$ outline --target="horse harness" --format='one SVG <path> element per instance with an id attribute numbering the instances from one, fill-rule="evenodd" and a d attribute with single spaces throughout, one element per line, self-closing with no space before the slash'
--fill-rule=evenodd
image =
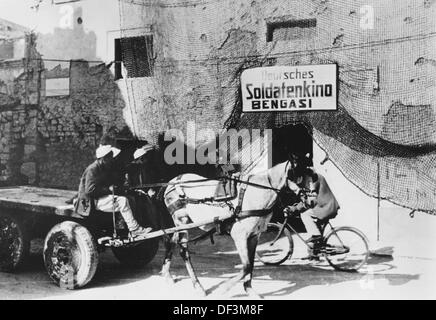
<path id="1" fill-rule="evenodd" d="M 256 216 L 262 216 L 266 215 L 271 211 L 269 210 L 264 209 L 250 210 L 246 210 L 242 211 L 242 206 L 246 190 L 248 186 L 248 184 L 242 184 L 238 195 L 238 202 L 237 206 L 233 210 L 233 217 L 237 219 L 241 219 Z M 248 177 L 247 179 L 247 183 L 248 181 L 250 177 Z"/>
<path id="2" fill-rule="evenodd" d="M 186 206 L 186 204 L 206 204 L 214 206 L 224 207 L 228 207 L 233 213 L 233 217 L 229 219 L 241 219 L 256 216 L 265 216 L 272 210 L 264 209 L 250 210 L 246 210 L 242 211 L 242 206 L 244 199 L 245 193 L 248 186 L 252 186 L 265 189 L 273 190 L 277 192 L 281 191 L 272 187 L 269 175 L 267 175 L 268 181 L 271 186 L 266 186 L 250 182 L 249 181 L 252 176 L 248 176 L 246 180 L 242 180 L 234 178 L 228 177 L 222 177 L 229 180 L 233 180 L 241 184 L 241 187 L 238 194 L 238 203 L 236 207 L 233 207 L 232 203 L 226 200 L 217 200 L 213 197 L 208 197 L 199 199 L 191 198 L 186 197 L 186 196 L 181 188 L 177 188 L 178 184 L 176 184 L 175 190 L 178 194 L 179 198 L 168 206 L 169 213 L 172 213 Z"/>
<path id="3" fill-rule="evenodd" d="M 247 177 L 246 182 L 238 179 L 234 179 L 242 184 L 240 189 L 238 203 L 237 207 L 233 210 L 235 219 L 241 219 L 256 216 L 262 216 L 266 215 L 272 211 L 270 210 L 264 209 L 250 210 L 246 210 L 242 211 L 242 205 L 247 187 L 250 185 L 256 187 L 275 191 L 279 196 L 282 190 L 272 187 L 272 183 L 269 174 L 266 175 L 268 180 L 269 186 L 266 186 L 250 182 L 251 175 Z M 285 168 L 285 172 L 287 172 L 289 161 Z M 287 185 L 287 179 L 286 182 Z M 280 196 L 279 199 L 280 201 Z"/>

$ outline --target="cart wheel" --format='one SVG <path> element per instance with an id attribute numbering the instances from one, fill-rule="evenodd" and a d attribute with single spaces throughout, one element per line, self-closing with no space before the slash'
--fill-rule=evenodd
<path id="1" fill-rule="evenodd" d="M 266 231 L 261 233 L 259 239 L 257 248 L 256 253 L 257 258 L 265 265 L 279 265 L 288 259 L 289 259 L 293 252 L 294 244 L 292 236 L 288 229 L 285 227 L 282 234 L 278 238 L 282 225 L 277 223 L 268 223 Z"/>
<path id="2" fill-rule="evenodd" d="M 134 268 L 138 267 L 142 267 L 146 265 L 152 261 L 156 254 L 158 250 L 159 246 L 159 241 L 160 240 L 157 238 L 146 240 L 145 241 L 134 244 L 121 247 L 111 247 L 115 257 L 120 261 L 120 263 L 128 267 L 132 267 Z"/>
<path id="3" fill-rule="evenodd" d="M 46 237 L 44 245 L 44 261 L 45 267 L 52 280 L 62 288 L 69 289 L 76 289 L 85 286 L 94 277 L 98 264 L 98 249 L 93 237 L 86 227 L 71 221 L 67 221 L 56 225 L 50 230 Z"/>
<path id="4" fill-rule="evenodd" d="M 5 272 L 11 272 L 17 269 L 22 265 L 29 253 L 30 243 L 30 238 L 22 220 L 18 217 L 11 214 L 0 214 L 0 271 Z"/>
<path id="5" fill-rule="evenodd" d="M 325 256 L 329 264 L 337 270 L 344 271 L 355 272 L 365 264 L 369 256 L 369 251 L 368 242 L 364 234 L 356 228 L 350 227 L 340 227 L 332 229 L 325 237 L 326 251 Z"/>

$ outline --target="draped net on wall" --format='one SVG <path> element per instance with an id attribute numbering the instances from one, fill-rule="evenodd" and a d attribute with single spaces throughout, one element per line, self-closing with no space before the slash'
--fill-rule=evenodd
<path id="1" fill-rule="evenodd" d="M 381 197 L 405 207 L 436 214 L 436 131 L 435 124 L 436 62 L 435 3 L 430 1 L 419 3 L 411 0 L 374 2 L 376 30 L 364 33 L 359 26 L 359 6 L 368 2 L 306 0 L 240 1 L 160 1 L 120 0 L 121 29 L 129 30 L 132 12 L 143 17 L 144 25 L 152 25 L 154 43 L 147 38 L 141 45 L 147 46 L 148 63 L 136 64 L 145 70 L 138 73 L 149 73 L 148 67 L 153 66 L 153 74 L 145 80 L 127 82 L 131 99 L 130 104 L 139 119 L 131 125 L 136 136 L 156 136 L 165 129 L 181 127 L 189 120 L 196 121 L 197 128 L 274 128 L 303 122 L 313 128 L 313 138 L 348 179 L 368 195 L 377 196 L 379 187 Z M 339 67 L 339 99 L 337 112 L 284 112 L 261 114 L 243 114 L 240 98 L 240 74 L 245 69 L 258 66 L 311 64 L 337 63 Z M 267 19 L 280 19 L 284 17 L 316 19 L 316 30 L 279 30 L 271 36 L 279 40 L 269 42 L 265 39 Z M 136 59 L 135 50 L 126 50 L 123 59 Z M 136 65 L 133 60 L 128 66 Z"/>

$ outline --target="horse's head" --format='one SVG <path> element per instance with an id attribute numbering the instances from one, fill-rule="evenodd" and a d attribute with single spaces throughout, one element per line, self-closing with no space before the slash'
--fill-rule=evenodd
<path id="1" fill-rule="evenodd" d="M 315 182 L 317 180 L 317 176 L 312 168 L 313 164 L 310 154 L 291 154 L 285 168 L 286 174 L 286 178 L 283 187 L 282 191 L 286 198 L 290 198 L 296 201 L 298 197 L 294 198 L 296 197 L 300 190 L 310 190 L 311 182 Z"/>
<path id="2" fill-rule="evenodd" d="M 281 204 L 286 204 L 290 202 L 295 202 L 298 200 L 297 193 L 299 187 L 296 185 L 294 176 L 299 172 L 295 162 L 290 160 L 278 164 L 268 170 L 266 175 L 267 183 L 259 181 L 259 183 L 269 187 L 271 192 L 268 193 L 274 203 L 278 198 Z M 267 193 L 264 189 L 263 194 L 266 195 Z M 258 177 L 265 177 L 265 174 Z"/>
<path id="3" fill-rule="evenodd" d="M 299 153 L 289 154 L 289 159 L 290 165 L 291 175 L 302 175 L 302 173 L 306 168 L 311 167 L 313 166 L 313 162 L 310 153 L 304 153 L 306 154 Z"/>
<path id="4" fill-rule="evenodd" d="M 310 167 L 309 167 L 307 162 L 297 162 L 290 160 L 289 165 L 287 171 L 287 177 L 285 187 L 289 190 L 295 192 L 299 189 L 310 189 L 310 183 L 317 181 L 318 177 L 314 170 Z"/>

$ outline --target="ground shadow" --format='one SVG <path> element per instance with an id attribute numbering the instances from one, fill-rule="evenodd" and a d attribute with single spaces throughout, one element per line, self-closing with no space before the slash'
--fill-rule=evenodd
<path id="1" fill-rule="evenodd" d="M 289 295 L 296 291 L 309 286 L 332 285 L 353 281 L 360 281 L 364 283 L 369 281 L 382 279 L 387 280 L 389 285 L 396 286 L 403 285 L 413 280 L 419 280 L 420 274 L 397 273 L 393 272 L 396 268 L 394 262 L 393 256 L 381 256 L 371 255 L 368 260 L 367 265 L 362 270 L 362 272 L 348 272 L 336 271 L 325 262 L 320 264 L 318 263 L 311 263 L 297 258 L 290 260 L 279 266 L 266 266 L 256 261 L 254 273 L 254 286 L 259 286 L 265 278 L 268 281 L 280 281 L 289 282 L 289 286 L 274 291 L 264 292 L 261 294 L 271 298 Z M 194 246 L 193 264 L 199 278 L 218 278 L 223 280 L 206 289 L 207 293 L 213 296 L 215 290 L 223 283 L 232 276 L 236 274 L 241 266 L 240 261 L 230 237 L 219 237 L 216 241 L 216 245 L 208 248 L 209 245 L 206 240 L 197 248 Z M 189 280 L 188 275 L 182 264 L 179 268 L 173 268 L 173 275 L 177 275 L 178 281 L 185 280 Z M 247 296 L 240 294 L 230 296 L 233 298 L 247 298 Z"/>
<path id="2" fill-rule="evenodd" d="M 266 266 L 256 261 L 254 273 L 254 287 L 259 289 L 264 281 L 280 281 L 286 284 L 278 289 L 261 293 L 267 298 L 273 298 L 285 297 L 301 289 L 312 286 L 333 285 L 352 281 L 387 280 L 389 285 L 399 286 L 420 278 L 420 274 L 394 273 L 396 268 L 394 259 L 390 256 L 370 256 L 365 273 L 351 273 L 336 271 L 327 265 L 309 264 L 297 258 L 292 259 L 279 266 Z M 241 264 L 232 239 L 227 236 L 215 237 L 215 242 L 213 246 L 207 238 L 191 246 L 193 263 L 195 269 L 200 279 L 218 279 L 219 282 L 205 288 L 213 299 L 214 291 L 220 284 L 239 272 Z M 7 299 L 34 299 L 60 296 L 70 294 L 71 291 L 57 287 L 48 276 L 44 267 L 41 251 L 34 251 L 27 264 L 17 274 L 4 274 L 5 278 L 0 282 L 0 297 Z M 91 283 L 81 290 L 115 287 L 140 281 L 153 276 L 159 276 L 164 255 L 164 250 L 161 242 L 159 251 L 152 262 L 143 268 L 125 268 L 114 257 L 110 249 L 101 254 L 99 267 L 95 276 Z M 171 271 L 176 280 L 175 289 L 180 286 L 180 282 L 190 281 L 183 261 L 175 250 Z M 243 294 L 234 294 L 230 298 L 248 298 Z M 167 285 L 162 277 L 162 287 Z"/>

